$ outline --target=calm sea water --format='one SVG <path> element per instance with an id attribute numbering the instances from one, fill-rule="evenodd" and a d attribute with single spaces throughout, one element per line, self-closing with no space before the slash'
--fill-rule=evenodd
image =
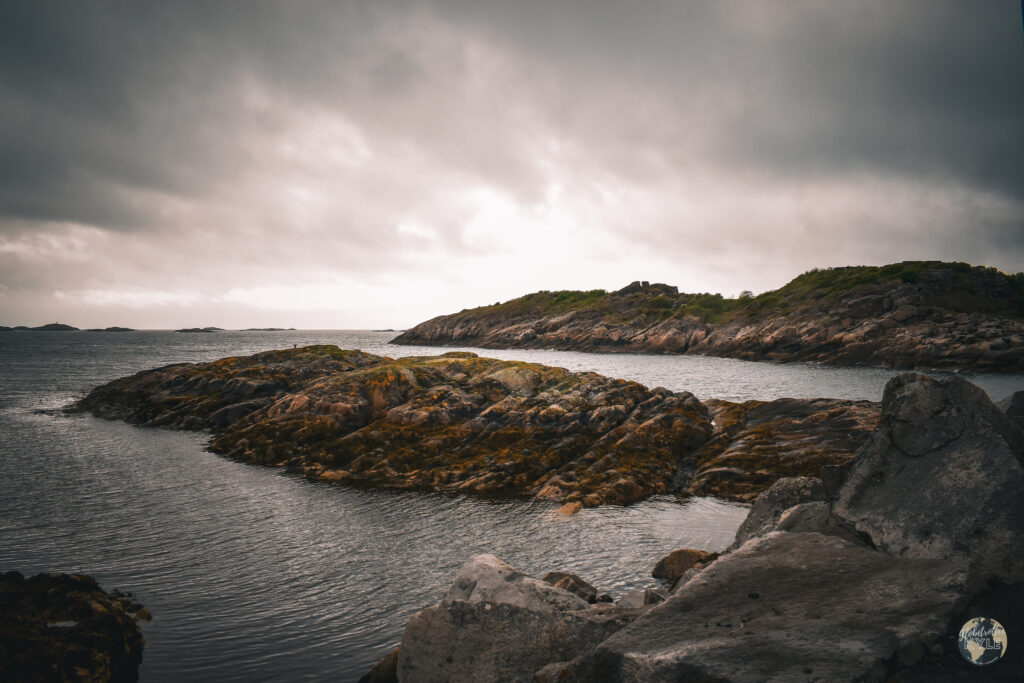
<path id="1" fill-rule="evenodd" d="M 724 549 L 747 510 L 743 506 L 710 499 L 657 498 L 628 508 L 608 507 L 560 518 L 551 505 L 518 501 L 492 501 L 432 494 L 361 491 L 326 485 L 223 459 L 206 452 L 204 435 L 141 428 L 58 411 L 94 386 L 120 376 L 172 362 L 193 362 L 313 343 L 330 343 L 390 356 L 437 354 L 451 349 L 387 346 L 392 332 L 301 332 L 182 334 L 166 332 L 108 333 L 3 333 L 0 342 L 0 571 L 75 571 L 95 575 L 104 587 L 134 591 L 156 618 L 143 626 L 147 641 L 141 680 L 355 680 L 399 640 L 406 617 L 440 598 L 461 563 L 475 553 L 492 552 L 529 574 L 558 569 L 574 571 L 611 595 L 656 583 L 648 574 L 659 557 L 679 547 Z M 487 350 L 480 355 L 528 360 L 633 379 L 646 384 L 731 399 L 827 396 L 877 400 L 891 372 L 874 369 L 839 369 L 808 365 L 773 365 L 713 358 Z M 1024 375 L 974 378 L 996 399 L 1024 387 Z"/>

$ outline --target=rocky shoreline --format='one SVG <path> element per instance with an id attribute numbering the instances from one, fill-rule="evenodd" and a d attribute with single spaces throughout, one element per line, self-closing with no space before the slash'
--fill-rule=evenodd
<path id="1" fill-rule="evenodd" d="M 130 595 L 116 590 L 104 592 L 92 577 L 78 574 L 38 574 L 27 579 L 18 572 L 0 574 L 0 679 L 14 681 L 137 681 L 145 643 L 137 621 L 151 619 L 149 612 Z"/>
<path id="2" fill-rule="evenodd" d="M 637 281 L 616 292 L 539 292 L 508 302 L 438 317 L 413 327 L 391 341 L 395 344 L 574 350 L 592 352 L 695 354 L 759 361 L 812 362 L 846 366 L 874 366 L 904 369 L 1010 372 L 1024 371 L 1024 274 L 1007 275 L 990 268 L 932 262 L 909 262 L 879 268 L 857 267 L 808 272 L 777 291 L 736 299 L 724 299 L 720 295 L 680 293 L 675 286 Z"/>
<path id="3" fill-rule="evenodd" d="M 669 556 L 657 568 L 672 588 L 627 596 L 614 604 L 587 600 L 572 587 L 587 583 L 576 576 L 564 583 L 529 578 L 490 555 L 472 557 L 458 573 L 443 600 L 409 617 L 400 647 L 382 660 L 362 681 L 837 681 L 1021 680 L 1024 676 L 1024 652 L 1010 646 L 1002 659 L 981 669 L 959 655 L 956 635 L 966 619 L 982 616 L 998 620 L 1010 635 L 1024 633 L 1024 424 L 1020 410 L 1000 411 L 979 388 L 958 377 L 939 381 L 908 374 L 893 378 L 886 387 L 881 420 L 848 468 L 826 472 L 824 477 L 781 478 L 757 498 L 731 549 L 719 556 L 683 549 Z"/>
<path id="4" fill-rule="evenodd" d="M 218 360 L 212 363 L 171 365 L 119 379 L 94 390 L 75 407 L 101 417 L 150 426 L 212 431 L 211 450 L 232 459 L 285 469 L 319 480 L 366 487 L 426 490 L 538 498 L 575 507 L 633 503 L 655 494 L 678 491 L 749 501 L 782 476 L 817 475 L 823 466 L 841 467 L 850 460 L 880 419 L 878 403 L 824 399 L 730 402 L 718 400 L 700 402 L 690 393 L 648 388 L 634 382 L 529 363 L 482 358 L 467 352 L 395 359 L 329 346 L 314 346 Z"/>

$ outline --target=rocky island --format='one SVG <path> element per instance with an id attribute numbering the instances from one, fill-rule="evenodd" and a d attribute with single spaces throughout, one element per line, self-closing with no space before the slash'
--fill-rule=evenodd
<path id="1" fill-rule="evenodd" d="M 146 425 L 212 431 L 211 450 L 237 460 L 282 468 L 321 480 L 367 487 L 448 491 L 545 499 L 577 507 L 633 503 L 655 494 L 679 490 L 749 501 L 781 476 L 818 475 L 823 467 L 842 467 L 879 422 L 879 406 L 873 402 L 824 399 L 733 402 L 712 400 L 701 403 L 691 394 L 537 364 L 482 358 L 468 352 L 396 359 L 322 345 L 224 359 L 210 363 L 172 365 L 139 373 L 96 388 L 76 407 L 102 417 Z"/>
<path id="2" fill-rule="evenodd" d="M 870 365 L 903 369 L 932 369 L 1010 372 L 1024 370 L 1024 273 L 1009 275 L 992 268 L 976 267 L 963 263 L 907 262 L 879 267 L 851 267 L 814 270 L 797 277 L 782 288 L 754 296 L 748 292 L 733 300 L 717 294 L 686 294 L 669 285 L 635 282 L 619 291 L 541 291 L 514 300 L 434 318 L 395 337 L 393 344 L 456 345 L 490 348 L 536 348 L 607 352 L 699 354 L 752 360 L 809 361 L 848 366 Z"/>
<path id="3" fill-rule="evenodd" d="M 400 647 L 386 656 L 362 681 L 610 681 L 849 681 L 1024 680 L 1024 652 L 1011 646 L 983 670 L 961 658 L 956 637 L 965 620 L 981 616 L 1001 622 L 1007 633 L 1024 634 L 1024 432 L 1020 415 L 1002 413 L 979 388 L 958 377 L 938 381 L 909 374 L 894 377 L 886 387 L 880 422 L 842 476 L 782 478 L 756 499 L 730 550 L 718 556 L 684 548 L 671 554 L 654 569 L 670 580 L 665 590 L 648 589 L 609 604 L 592 598 L 597 591 L 579 576 L 553 571 L 542 579 L 526 576 L 490 554 L 473 557 L 461 568 L 443 599 L 408 618 Z"/>

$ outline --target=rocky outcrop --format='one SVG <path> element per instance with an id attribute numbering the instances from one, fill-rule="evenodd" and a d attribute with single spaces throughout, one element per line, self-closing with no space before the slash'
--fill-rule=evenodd
<path id="1" fill-rule="evenodd" d="M 977 672 L 957 655 L 956 634 L 967 617 L 985 616 L 1024 628 L 1024 497 L 1024 435 L 980 390 L 958 377 L 941 380 L 901 374 L 886 386 L 880 424 L 849 465 L 826 471 L 824 478 L 782 478 L 757 498 L 730 551 L 684 570 L 672 594 L 597 644 L 583 640 L 570 660 L 571 647 L 554 652 L 541 648 L 522 656 L 523 666 L 509 678 L 493 669 L 475 668 L 476 680 L 624 681 L 881 680 L 969 680 Z M 985 669 L 986 680 L 1020 680 L 1024 675 L 1024 656 L 1007 657 Z M 483 636 L 454 630 L 448 636 L 466 641 Z M 403 647 L 415 647 L 415 635 L 407 629 Z M 670 554 L 688 564 L 693 551 Z M 478 627 L 467 621 L 461 627 L 471 631 Z M 571 632 L 577 625 L 566 622 L 561 626 Z"/>
<path id="2" fill-rule="evenodd" d="M 847 462 L 877 420 L 877 403 L 824 400 L 702 404 L 689 393 L 647 388 L 638 383 L 528 363 L 482 358 L 460 351 L 437 356 L 395 359 L 327 346 L 311 346 L 193 365 L 171 365 L 117 380 L 92 391 L 77 407 L 99 416 L 152 426 L 210 430 L 216 435 L 210 449 L 233 459 L 284 468 L 321 480 L 360 486 L 522 496 L 588 506 L 631 503 L 655 494 L 681 490 L 747 500 L 782 476 L 800 474 L 818 475 L 823 465 Z"/>
<path id="3" fill-rule="evenodd" d="M 1024 274 L 1007 275 L 990 268 L 935 262 L 910 262 L 877 268 L 841 268 L 805 273 L 782 288 L 754 297 L 727 300 L 716 294 L 679 294 L 673 286 L 636 282 L 616 292 L 541 292 L 508 302 L 434 318 L 404 332 L 391 342 L 397 344 L 460 345 L 487 348 L 550 348 L 598 352 L 679 353 L 786 362 L 809 361 L 840 365 L 874 365 L 883 367 L 988 371 L 1022 371 L 1024 362 Z"/>
<path id="4" fill-rule="evenodd" d="M 145 643 L 136 620 L 149 618 L 148 612 L 129 595 L 114 591 L 108 594 L 89 575 L 39 574 L 27 579 L 16 571 L 0 575 L 0 679 L 12 681 L 136 681 Z"/>
<path id="5" fill-rule="evenodd" d="M 715 399 L 704 401 L 715 426 L 714 435 L 687 461 L 681 476 L 686 476 L 684 489 L 696 494 L 751 501 L 780 477 L 801 476 L 818 477 L 825 468 L 839 468 L 848 463 L 876 427 L 880 418 L 880 403 L 831 399 L 785 399 L 767 402 L 755 401 L 736 403 Z"/>

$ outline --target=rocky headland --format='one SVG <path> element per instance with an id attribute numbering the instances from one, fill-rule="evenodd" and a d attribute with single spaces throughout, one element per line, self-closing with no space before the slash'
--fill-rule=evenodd
<path id="1" fill-rule="evenodd" d="M 441 601 L 410 616 L 399 648 L 384 657 L 363 681 L 819 681 L 1024 680 L 1024 650 L 1009 645 L 998 662 L 982 668 L 962 659 L 956 638 L 965 620 L 982 616 L 998 620 L 1010 635 L 1024 633 L 1024 443 L 1019 417 L 999 410 L 980 389 L 958 377 L 940 381 L 908 374 L 894 377 L 886 387 L 880 421 L 848 467 L 829 470 L 825 477 L 780 478 L 756 499 L 730 550 L 720 555 L 682 548 L 659 562 L 654 574 L 667 580 L 665 590 L 651 589 L 624 596 L 616 604 L 594 600 L 597 591 L 578 576 L 554 572 L 540 580 L 524 575 L 491 555 L 473 557 L 464 565 Z M 1023 393 L 1011 405 L 1024 403 Z"/>
<path id="2" fill-rule="evenodd" d="M 1008 275 L 992 268 L 974 267 L 964 263 L 906 262 L 882 267 L 848 267 L 806 272 L 778 290 L 726 300 L 720 294 L 680 294 L 675 286 L 637 281 L 619 291 L 546 291 L 429 320 L 397 336 L 391 343 L 421 345 L 456 345 L 489 348 L 535 348 L 611 352 L 693 354 L 779 362 L 808 361 L 850 366 L 868 365 L 904 369 L 933 369 L 1007 372 L 1024 370 L 1024 273 Z"/>
<path id="3" fill-rule="evenodd" d="M 210 363 L 170 365 L 116 380 L 94 390 L 76 407 L 102 417 L 150 426 L 212 431 L 211 450 L 237 460 L 281 468 L 316 479 L 358 486 L 530 497 L 583 506 L 633 503 L 655 494 L 680 491 L 749 501 L 782 476 L 818 476 L 823 468 L 842 468 L 879 422 L 879 405 L 871 402 L 821 399 L 734 403 L 714 399 L 701 403 L 691 393 L 648 388 L 635 382 L 529 363 L 483 358 L 467 352 L 395 359 L 323 345 L 228 358 Z"/>
<path id="4" fill-rule="evenodd" d="M 148 611 L 128 594 L 115 590 L 108 593 L 102 590 L 92 577 L 76 574 L 40 574 L 27 578 L 17 572 L 0 573 L 0 679 L 7 681 L 137 681 L 145 642 L 137 622 L 151 618 Z"/>

